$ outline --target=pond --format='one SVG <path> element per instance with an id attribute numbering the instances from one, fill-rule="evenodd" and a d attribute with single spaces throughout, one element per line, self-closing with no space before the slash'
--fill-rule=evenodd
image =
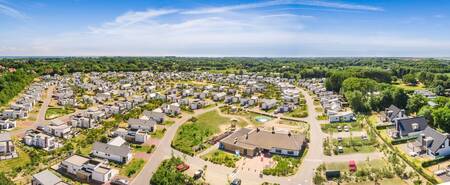
<path id="1" fill-rule="evenodd" d="M 257 122 L 264 123 L 271 120 L 272 118 L 265 116 L 256 116 L 255 119 Z"/>

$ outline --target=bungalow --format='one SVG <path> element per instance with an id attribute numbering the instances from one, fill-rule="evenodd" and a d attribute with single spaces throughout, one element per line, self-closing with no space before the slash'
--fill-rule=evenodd
<path id="1" fill-rule="evenodd" d="M 26 145 L 31 146 L 32 146 L 43 149 L 47 151 L 49 151 L 57 148 L 60 146 L 57 142 L 55 138 L 55 137 L 47 135 L 38 131 L 30 129 L 31 130 L 28 130 L 23 138 L 23 141 Z"/>
<path id="2" fill-rule="evenodd" d="M 68 125 L 60 120 L 52 120 L 49 125 L 41 126 L 37 128 L 41 128 L 45 133 L 58 137 L 64 138 L 68 138 L 71 136 L 69 135 L 72 127 Z"/>
<path id="3" fill-rule="evenodd" d="M 414 93 L 415 94 L 421 95 L 427 98 L 432 99 L 436 98 L 436 94 L 428 90 L 415 90 Z"/>
<path id="4" fill-rule="evenodd" d="M 430 127 L 426 127 L 419 136 L 416 141 L 418 146 L 420 147 L 420 149 L 428 155 L 436 157 L 441 157 L 450 155 L 450 138 L 449 134 L 445 133 L 441 133 L 434 129 Z"/>
<path id="5" fill-rule="evenodd" d="M 152 120 L 156 121 L 156 123 L 160 124 L 164 122 L 165 115 L 164 114 L 164 113 L 157 112 L 151 111 L 149 111 L 145 110 L 140 118 L 141 119 L 148 120 L 152 119 Z"/>
<path id="6" fill-rule="evenodd" d="M 355 120 L 355 116 L 353 112 L 339 112 L 339 113 L 332 115 L 329 116 L 329 121 L 330 123 L 343 122 L 350 122 Z"/>
<path id="7" fill-rule="evenodd" d="M 423 117 L 414 117 L 416 118 L 411 118 L 395 119 L 395 127 L 396 129 L 392 134 L 393 137 L 404 137 L 418 135 L 428 126 L 428 120 L 427 120 Z"/>
<path id="8" fill-rule="evenodd" d="M 147 133 L 139 129 L 132 129 L 126 130 L 122 128 L 119 128 L 113 132 L 113 136 L 117 137 L 118 136 L 122 137 L 123 138 L 127 141 L 134 143 L 143 143 L 147 141 L 149 137 Z"/>
<path id="9" fill-rule="evenodd" d="M 0 133 L 0 160 L 17 157 L 17 153 L 16 153 L 14 145 L 12 141 L 9 133 Z"/>
<path id="10" fill-rule="evenodd" d="M 146 120 L 144 119 L 140 119 L 130 118 L 128 121 L 128 127 L 132 129 L 139 129 L 146 132 L 152 132 L 156 129 L 155 128 L 156 121 L 155 121 L 151 119 Z"/>
<path id="11" fill-rule="evenodd" d="M 32 176 L 31 185 L 69 185 L 66 183 L 60 178 L 53 173 L 48 170 L 44 170 Z"/>
<path id="12" fill-rule="evenodd" d="M 276 113 L 282 113 L 291 112 L 295 109 L 295 105 L 292 103 L 285 103 L 279 107 L 278 108 L 276 111 Z"/>
<path id="13" fill-rule="evenodd" d="M 107 143 L 95 142 L 93 145 L 92 151 L 92 155 L 105 159 L 121 163 L 125 163 L 129 162 L 132 158 L 131 148 L 130 147 L 126 141 L 121 137 L 116 137 Z"/>
<path id="14" fill-rule="evenodd" d="M 277 103 L 277 100 L 273 99 L 263 99 L 260 107 L 263 110 L 267 110 L 271 109 L 275 107 Z"/>
<path id="15" fill-rule="evenodd" d="M 92 159 L 84 157 L 77 155 L 73 155 L 60 163 L 58 171 L 74 176 L 79 180 L 90 183 L 91 182 L 99 182 L 104 183 L 110 181 L 118 172 L 106 166 L 106 162 L 100 160 Z"/>
<path id="16" fill-rule="evenodd" d="M 0 120 L 0 130 L 7 130 L 12 129 L 16 127 L 16 122 L 15 120 L 11 120 L 7 119 L 5 120 Z"/>
<path id="17" fill-rule="evenodd" d="M 243 128 L 226 137 L 220 141 L 220 147 L 221 149 L 235 153 L 238 155 L 255 156 L 259 154 L 260 152 L 265 153 L 271 153 L 292 156 L 299 156 L 301 151 L 306 148 L 306 143 L 305 136 L 301 135 L 293 134 L 289 132 L 287 133 L 275 132 L 274 128 L 270 131 L 260 130 L 259 128 L 253 129 Z"/>
<path id="18" fill-rule="evenodd" d="M 181 113 L 181 109 L 179 104 L 177 103 L 174 103 L 170 104 L 166 104 L 162 106 L 162 109 L 163 113 L 164 113 L 171 116 L 175 116 Z"/>
<path id="19" fill-rule="evenodd" d="M 226 93 L 224 92 L 219 92 L 221 93 L 216 93 L 213 97 L 213 101 L 221 101 L 225 99 Z"/>

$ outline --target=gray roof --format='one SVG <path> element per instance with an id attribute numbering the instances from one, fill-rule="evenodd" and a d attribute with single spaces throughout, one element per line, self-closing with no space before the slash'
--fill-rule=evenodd
<path id="1" fill-rule="evenodd" d="M 404 135 L 407 135 L 408 133 L 420 131 L 424 130 L 427 126 L 428 120 L 427 120 L 423 117 L 416 117 L 414 118 L 406 118 L 397 120 L 398 124 L 397 126 L 398 131 L 402 131 L 403 136 Z M 419 124 L 418 125 L 418 129 L 414 130 L 412 126 L 415 123 Z"/>
<path id="2" fill-rule="evenodd" d="M 132 125 L 136 126 L 147 127 L 155 127 L 153 126 L 157 123 L 153 120 L 148 120 L 140 119 L 130 118 L 128 121 L 128 125 L 132 126 Z"/>
<path id="3" fill-rule="evenodd" d="M 400 113 L 401 109 L 400 109 L 394 105 L 392 105 L 386 109 L 389 111 L 392 111 L 392 113 L 390 117 L 388 118 L 391 120 L 397 117 L 398 114 Z"/>
<path id="4" fill-rule="evenodd" d="M 163 113 L 156 112 L 152 111 L 148 111 L 146 109 L 143 113 L 143 115 L 144 115 L 149 118 L 155 118 L 159 119 L 164 118 L 165 114 Z"/>
<path id="5" fill-rule="evenodd" d="M 274 133 L 269 131 L 253 129 L 243 128 L 222 140 L 224 142 L 229 144 L 233 144 L 243 148 L 258 148 L 269 149 L 275 148 L 279 149 L 296 150 L 301 150 L 305 142 L 305 138 L 303 135 L 293 134 L 289 134 L 274 132 Z"/>
<path id="6" fill-rule="evenodd" d="M 109 144 L 99 142 L 95 142 L 93 145 L 93 151 L 97 151 L 109 154 L 125 157 L 131 152 L 131 150 L 127 144 L 125 144 L 121 146 L 107 145 Z"/>
<path id="7" fill-rule="evenodd" d="M 425 137 L 429 137 L 433 138 L 433 142 L 430 145 L 432 146 L 426 146 L 433 152 L 437 152 L 440 148 L 445 142 L 446 139 L 448 139 L 448 135 L 447 134 L 443 134 L 430 127 L 426 127 L 424 131 L 423 129 L 423 135 L 424 133 Z"/>
<path id="8" fill-rule="evenodd" d="M 62 181 L 60 178 L 48 170 L 44 170 L 44 171 L 38 173 L 34 175 L 33 174 L 33 178 L 37 180 L 43 185 L 54 185 Z"/>

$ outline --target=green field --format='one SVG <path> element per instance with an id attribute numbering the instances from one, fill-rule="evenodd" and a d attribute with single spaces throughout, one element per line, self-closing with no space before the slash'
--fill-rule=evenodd
<path id="1" fill-rule="evenodd" d="M 380 159 L 376 159 L 374 160 L 366 161 L 356 162 L 357 168 L 369 167 L 376 168 L 382 168 L 387 167 L 387 164 L 384 160 Z M 348 172 L 348 162 L 335 162 L 331 163 L 325 163 L 325 166 L 327 170 L 337 170 L 344 171 Z"/>
<path id="2" fill-rule="evenodd" d="M 166 131 L 166 129 L 164 128 L 160 129 L 162 128 L 158 129 L 156 129 L 152 134 L 151 132 L 151 137 L 154 138 L 161 139 L 164 135 Z"/>
<path id="3" fill-rule="evenodd" d="M 48 108 L 45 114 L 45 119 L 47 119 L 48 120 L 57 118 L 74 112 L 76 111 L 72 108 Z"/>
<path id="4" fill-rule="evenodd" d="M 4 160 L 0 161 L 0 166 L 1 166 L 0 170 L 1 174 L 2 172 L 6 173 L 19 168 L 23 168 L 28 165 L 31 161 L 30 156 L 20 148 L 16 147 L 16 152 L 17 152 L 19 157 L 12 159 L 8 160 Z"/>
<path id="5" fill-rule="evenodd" d="M 376 151 L 376 147 L 377 141 L 374 139 L 363 140 L 361 137 L 351 137 L 346 138 L 342 138 L 344 139 L 340 142 L 336 139 L 332 139 L 332 143 L 333 147 L 342 146 L 344 151 L 343 154 L 356 153 L 356 152 L 363 153 L 368 153 Z"/>
<path id="6" fill-rule="evenodd" d="M 172 142 L 172 146 L 177 149 L 183 152 L 192 155 L 195 153 L 192 147 L 198 146 L 201 149 L 205 148 L 204 142 L 208 140 L 211 136 L 215 134 L 220 133 L 220 126 L 226 124 L 231 124 L 231 120 L 228 118 L 220 116 L 217 111 L 211 111 L 201 115 L 195 119 L 191 122 L 184 124 L 177 130 L 177 134 Z"/>

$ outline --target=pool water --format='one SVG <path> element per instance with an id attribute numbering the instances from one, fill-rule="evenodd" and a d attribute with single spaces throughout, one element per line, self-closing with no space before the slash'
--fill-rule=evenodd
<path id="1" fill-rule="evenodd" d="M 264 123 L 271 120 L 271 118 L 270 117 L 262 116 L 256 116 L 255 119 L 257 122 Z"/>

